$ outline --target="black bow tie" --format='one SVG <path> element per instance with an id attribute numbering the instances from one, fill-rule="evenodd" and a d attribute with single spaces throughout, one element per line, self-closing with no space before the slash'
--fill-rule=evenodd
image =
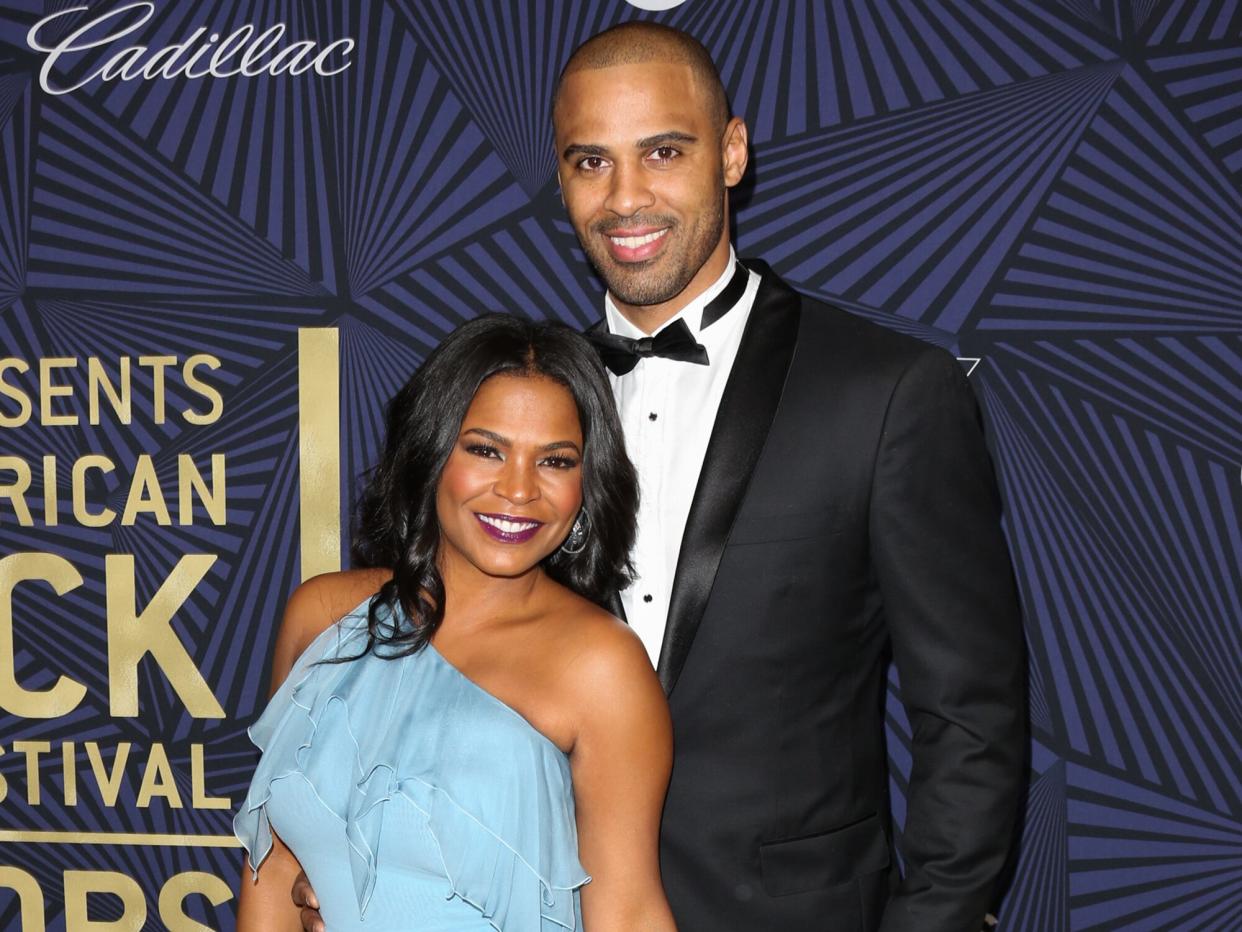
<path id="1" fill-rule="evenodd" d="M 602 331 L 588 332 L 587 337 L 595 346 L 604 364 L 617 375 L 623 375 L 633 370 L 641 358 L 655 356 L 704 365 L 708 364 L 709 360 L 706 349 L 695 340 L 684 320 L 679 318 L 654 336 L 634 339 Z"/>
<path id="2" fill-rule="evenodd" d="M 603 330 L 588 331 L 586 335 L 595 346 L 604 364 L 616 375 L 623 375 L 633 370 L 641 358 L 655 356 L 704 365 L 709 363 L 708 353 L 703 345 L 697 342 L 683 318 L 679 318 L 652 337 L 634 339 L 609 333 Z M 748 270 L 740 263 L 735 263 L 734 272 L 728 284 L 703 310 L 700 325 L 702 330 L 715 322 L 738 303 L 744 293 L 749 277 Z"/>

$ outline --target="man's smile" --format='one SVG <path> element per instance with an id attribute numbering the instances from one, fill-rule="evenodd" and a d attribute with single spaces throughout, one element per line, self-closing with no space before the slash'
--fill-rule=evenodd
<path id="1" fill-rule="evenodd" d="M 606 233 L 605 238 L 609 245 L 609 250 L 614 259 L 620 262 L 638 262 L 653 257 L 662 247 L 664 238 L 671 227 L 664 227 L 655 229 L 647 228 L 616 230 Z"/>

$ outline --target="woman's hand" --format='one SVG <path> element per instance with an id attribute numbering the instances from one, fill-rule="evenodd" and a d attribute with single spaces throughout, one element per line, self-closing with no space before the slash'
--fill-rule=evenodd
<path id="1" fill-rule="evenodd" d="M 319 912 L 319 902 L 307 876 L 304 872 L 300 872 L 295 879 L 291 893 L 292 902 L 300 908 L 300 919 L 304 932 L 326 932 L 325 925 Z"/>
<path id="2" fill-rule="evenodd" d="M 273 847 L 253 878 L 248 860 L 243 866 L 237 922 L 237 932 L 297 932 L 303 927 L 289 898 L 290 887 L 296 876 L 302 875 L 300 864 L 284 844 L 273 835 Z M 321 924 L 319 932 L 324 932 Z"/>

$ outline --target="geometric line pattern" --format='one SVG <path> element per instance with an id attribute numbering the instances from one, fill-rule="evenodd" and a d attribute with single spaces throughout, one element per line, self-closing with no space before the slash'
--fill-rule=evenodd
<path id="1" fill-rule="evenodd" d="M 133 421 L 0 429 L 0 448 L 37 468 L 55 455 L 56 522 L 22 526 L 0 496 L 0 554 L 44 550 L 70 559 L 85 581 L 62 598 L 34 583 L 15 592 L 16 676 L 28 689 L 47 688 L 62 671 L 88 687 L 81 705 L 58 720 L 0 717 L 3 740 L 72 740 L 78 772 L 90 775 L 84 743 L 166 744 L 177 787 L 190 785 L 189 743 L 206 745 L 211 793 L 241 799 L 255 761 L 244 728 L 266 701 L 269 657 L 283 604 L 299 576 L 298 328 L 336 326 L 340 336 L 342 522 L 379 447 L 384 402 L 449 330 L 493 309 L 584 326 L 600 317 L 602 292 L 563 213 L 553 167 L 550 91 L 569 48 L 594 31 L 635 16 L 681 26 L 706 43 L 753 140 L 751 170 L 731 195 L 739 256 L 762 258 L 802 291 L 980 362 L 970 373 L 989 428 L 1027 630 L 1031 741 L 1028 803 L 1007 897 L 995 910 L 1011 930 L 1235 928 L 1242 909 L 1242 480 L 1242 4 L 1234 0 L 1062 0 L 975 4 L 959 0 L 690 1 L 657 13 L 617 0 L 421 3 L 405 0 L 205 0 L 154 4 L 144 25 L 122 41 L 159 49 L 193 34 L 284 26 L 283 41 L 357 41 L 341 74 L 98 81 L 63 96 L 45 94 L 25 31 L 59 6 L 24 2 L 0 8 L 0 357 L 79 359 L 58 375 L 79 408 L 90 387 L 83 359 L 93 355 L 114 380 L 126 356 L 212 354 L 222 365 L 201 373 L 221 393 L 224 415 L 214 425 L 188 425 L 179 412 L 205 403 L 170 367 L 163 423 L 152 415 L 152 372 L 135 364 Z M 155 663 L 138 666 L 139 716 L 109 716 L 103 557 L 132 552 L 143 605 L 183 553 L 215 553 L 217 560 L 172 624 L 228 717 L 194 720 Z M 115 808 L 91 791 L 64 805 L 58 754 L 42 756 L 43 805 L 26 805 L 23 755 L 5 753 L 5 827 L 225 834 L 228 812 L 136 806 L 137 770 L 123 778 Z M 194 524 L 78 525 L 69 465 L 88 452 L 110 456 L 116 471 L 91 473 L 82 490 L 90 508 L 124 508 L 136 458 L 150 456 L 160 487 L 175 489 L 181 454 L 203 467 L 219 452 L 227 454 L 228 515 L 219 527 L 197 506 Z M 164 877 L 191 869 L 238 877 L 236 851 L 129 846 L 4 845 L 0 861 L 28 868 L 46 889 L 48 920 L 58 927 L 63 870 L 120 870 L 136 878 L 153 904 Z M 894 675 L 886 699 L 892 813 L 901 829 L 913 737 Z M 103 46 L 61 59 L 52 81 L 82 81 L 117 49 Z M 188 898 L 186 911 L 209 928 L 231 929 L 233 907 Z M 80 9 L 41 34 L 52 43 L 95 15 Z M 38 398 L 39 372 L 7 371 L 4 381 Z M 91 917 L 120 919 L 120 902 L 96 897 Z M 26 501 L 38 516 L 52 506 L 35 480 Z M 17 926 L 16 903 L 0 898 L 0 928 Z"/>
<path id="2" fill-rule="evenodd" d="M 1242 900 L 1242 861 L 1237 854 L 1242 843 L 1242 826 L 1236 818 L 1230 819 L 1080 766 L 1066 768 L 1069 871 L 1073 881 L 1070 898 L 1071 923 L 1073 929 L 1235 929 Z"/>
<path id="3" fill-rule="evenodd" d="M 1103 65 L 1038 79 L 922 109 L 918 114 L 884 119 L 759 150 L 755 157 L 764 167 L 750 205 L 739 212 L 742 251 L 771 257 L 796 283 L 820 294 L 835 295 L 956 333 L 996 269 L 1112 83 L 1118 67 Z"/>
<path id="4" fill-rule="evenodd" d="M 1042 930 L 1066 928 L 1068 918 L 1067 859 L 1065 775 L 1065 764 L 1059 760 L 1031 783 L 1027 797 L 1022 839 L 1022 854 L 1015 868 L 1015 877 L 1000 918 L 1001 927 L 1012 932 L 1038 932 Z"/>
<path id="5" fill-rule="evenodd" d="M 1187 137 L 1179 122 L 1133 71 L 1127 71 L 1091 126 L 1004 275 L 980 328 L 1034 330 L 1119 328 L 1148 331 L 1238 330 L 1242 325 L 1242 194 Z M 1135 148 L 1133 139 L 1152 140 L 1152 145 Z"/>
<path id="6" fill-rule="evenodd" d="M 762 143 L 922 106 L 1093 64 L 1113 57 L 1107 45 L 1074 17 L 1046 4 L 1018 3 L 979 6 L 952 2 L 909 4 L 887 0 L 866 4 L 833 1 L 820 4 L 735 4 L 723 11 L 717 5 L 688 3 L 675 10 L 670 22 L 700 37 L 713 53 L 737 111 L 752 114 L 752 140 Z"/>
<path id="7" fill-rule="evenodd" d="M 1015 501 L 1015 555 L 1027 576 L 1025 591 L 1031 593 L 1029 634 L 1056 687 L 1053 714 L 1065 747 L 1219 812 L 1235 811 L 1242 802 L 1242 780 L 1235 765 L 1242 756 L 1238 725 L 1242 720 L 1242 653 L 1238 649 L 1238 633 L 1228 622 L 1241 595 L 1237 577 L 1220 576 L 1223 541 L 1238 538 L 1238 517 L 1221 511 L 1221 467 L 1197 462 L 1193 451 L 1176 448 L 1151 431 L 1137 431 L 1124 417 L 1054 387 L 1041 391 L 1023 373 L 1020 384 L 997 378 L 998 405 L 990 406 L 998 445 L 1007 450 L 1005 480 Z M 1194 489 L 1201 512 L 1195 514 L 1171 489 Z M 1033 447 L 1054 455 L 1030 456 Z"/>
<path id="8" fill-rule="evenodd" d="M 1147 63 L 1163 83 L 1167 93 L 1175 99 L 1181 111 L 1192 123 L 1197 136 L 1207 144 L 1236 182 L 1242 174 L 1242 102 L 1236 90 L 1242 81 L 1242 45 L 1231 48 L 1148 59 Z"/>
<path id="9" fill-rule="evenodd" d="M 0 77 L 0 312 L 21 292 L 25 284 L 25 272 L 27 260 L 28 201 L 30 162 L 30 106 L 27 82 L 19 76 Z"/>
<path id="10" fill-rule="evenodd" d="M 415 35 L 468 107 L 515 179 L 530 197 L 543 188 L 554 171 L 551 119 L 552 91 L 561 66 L 575 46 L 601 29 L 628 16 L 632 9 L 620 0 L 599 4 L 577 4 L 536 2 L 519 7 L 476 0 L 448 4 L 424 3 L 413 0 L 395 0 L 394 5 L 408 20 Z"/>

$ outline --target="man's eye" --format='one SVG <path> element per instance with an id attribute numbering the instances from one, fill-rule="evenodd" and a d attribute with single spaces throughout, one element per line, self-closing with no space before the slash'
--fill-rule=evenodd
<path id="1" fill-rule="evenodd" d="M 597 156 L 586 156 L 578 162 L 579 169 L 589 172 L 593 172 L 601 170 L 606 164 L 604 158 Z"/>
<path id="2" fill-rule="evenodd" d="M 680 154 L 679 150 L 671 146 L 661 146 L 653 150 L 651 154 L 652 158 L 658 161 L 670 161 L 678 157 Z"/>

